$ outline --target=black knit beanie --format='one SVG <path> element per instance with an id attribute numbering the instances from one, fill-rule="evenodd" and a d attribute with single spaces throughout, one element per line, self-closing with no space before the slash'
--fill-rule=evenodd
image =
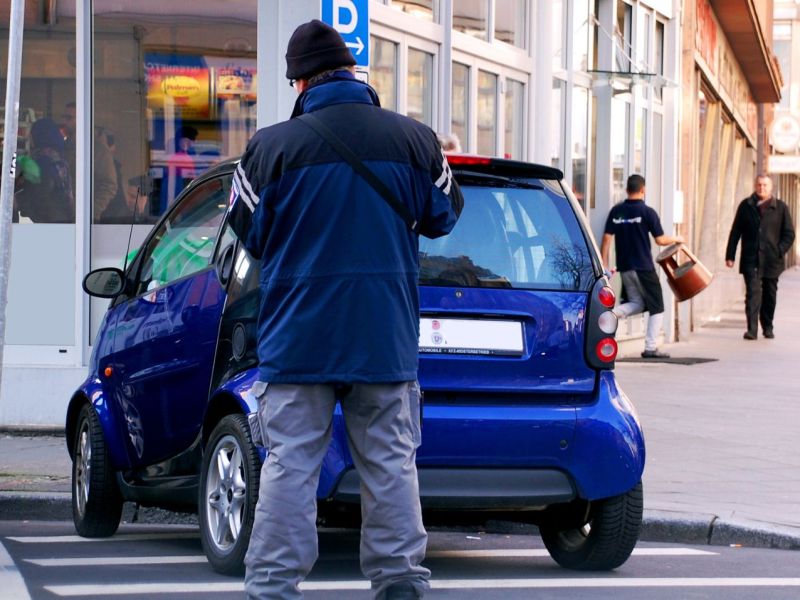
<path id="1" fill-rule="evenodd" d="M 319 20 L 315 19 L 298 27 L 293 33 L 288 43 L 286 56 L 287 68 L 286 79 L 307 79 L 319 73 L 336 68 L 355 65 L 356 61 L 340 34 L 334 28 Z"/>

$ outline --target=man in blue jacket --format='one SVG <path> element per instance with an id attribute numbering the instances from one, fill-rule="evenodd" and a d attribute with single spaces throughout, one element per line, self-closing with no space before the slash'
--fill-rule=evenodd
<path id="1" fill-rule="evenodd" d="M 438 238 L 454 227 L 464 201 L 433 131 L 423 124 L 381 108 L 375 90 L 353 77 L 355 61 L 337 31 L 316 19 L 297 28 L 287 48 L 287 78 L 299 94 L 291 119 L 255 133 L 233 177 L 236 197 L 231 208 L 232 226 L 250 253 L 261 261 L 261 303 L 258 327 L 259 381 L 254 387 L 268 455 L 261 474 L 259 498 L 246 563 L 246 590 L 249 598 L 302 599 L 298 586 L 317 560 L 316 494 L 321 464 L 330 441 L 332 417 L 337 399 L 343 410 L 350 450 L 360 476 L 362 513 L 361 564 L 377 598 L 419 598 L 426 592 L 430 572 L 422 566 L 427 540 L 421 517 L 415 457 L 420 440 L 420 412 L 417 376 L 419 327 L 418 270 L 418 234 Z M 413 230 L 322 136 L 297 117 L 309 113 L 319 118 L 407 207 L 417 224 Z"/>

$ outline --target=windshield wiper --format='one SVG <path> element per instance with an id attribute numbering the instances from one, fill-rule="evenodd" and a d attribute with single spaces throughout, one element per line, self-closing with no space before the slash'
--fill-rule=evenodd
<path id="1" fill-rule="evenodd" d="M 463 171 L 459 170 L 457 178 L 459 182 L 466 182 L 468 181 L 485 185 L 495 185 L 499 187 L 506 187 L 539 190 L 544 190 L 542 185 L 530 183 L 526 181 L 517 180 L 504 176 L 471 171 Z"/>

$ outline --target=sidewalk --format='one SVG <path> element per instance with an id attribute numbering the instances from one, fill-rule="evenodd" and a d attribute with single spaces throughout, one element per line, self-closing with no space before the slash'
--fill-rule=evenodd
<path id="1" fill-rule="evenodd" d="M 774 340 L 743 341 L 745 327 L 743 305 L 734 305 L 718 322 L 693 333 L 690 341 L 664 347 L 674 356 L 712 358 L 719 360 L 689 366 L 658 363 L 618 363 L 617 374 L 622 386 L 637 407 L 645 431 L 647 460 L 644 477 L 645 523 L 642 539 L 689 543 L 733 544 L 800 549 L 800 406 L 800 310 L 800 269 L 793 269 L 781 276 Z M 69 492 L 70 465 L 63 437 L 0 434 L 0 519 L 71 519 Z"/>

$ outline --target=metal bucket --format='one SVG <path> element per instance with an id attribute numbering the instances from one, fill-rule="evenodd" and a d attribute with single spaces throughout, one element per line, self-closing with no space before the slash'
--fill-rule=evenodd
<path id="1" fill-rule="evenodd" d="M 673 291 L 678 302 L 692 298 L 707 287 L 713 279 L 713 275 L 683 243 L 677 243 L 669 246 L 660 253 L 656 260 L 665 271 L 669 285 Z M 682 262 L 678 262 L 681 254 L 687 259 Z"/>

